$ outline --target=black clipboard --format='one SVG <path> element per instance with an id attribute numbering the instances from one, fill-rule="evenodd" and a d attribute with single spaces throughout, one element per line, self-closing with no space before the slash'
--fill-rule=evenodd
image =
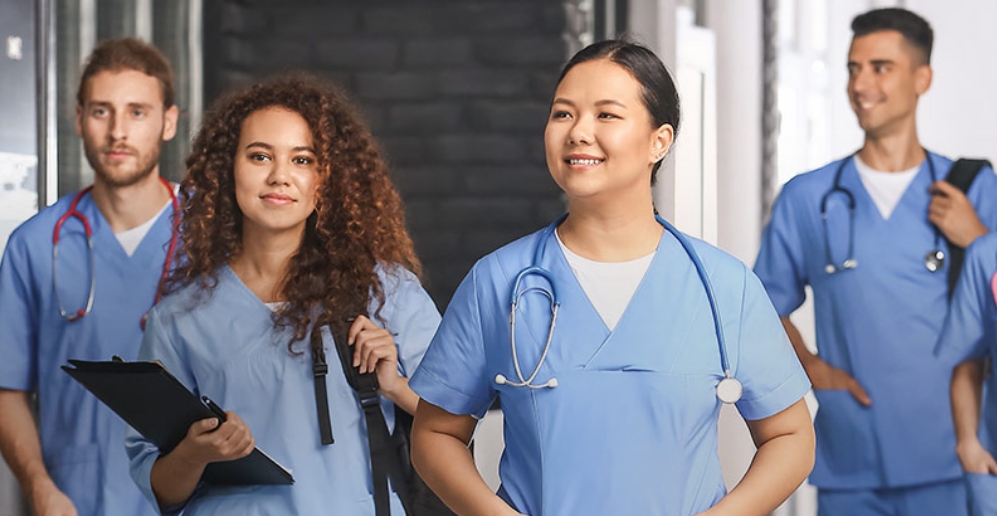
<path id="1" fill-rule="evenodd" d="M 169 453 L 186 435 L 190 425 L 199 420 L 216 416 L 211 410 L 158 362 L 127 362 L 118 360 L 103 362 L 95 362 L 69 359 L 70 366 L 63 365 L 62 369 L 93 394 L 147 439 L 157 445 L 163 454 Z M 248 456 L 232 461 L 209 463 L 200 480 L 213 485 L 289 485 L 295 482 L 290 472 L 256 447 Z"/>

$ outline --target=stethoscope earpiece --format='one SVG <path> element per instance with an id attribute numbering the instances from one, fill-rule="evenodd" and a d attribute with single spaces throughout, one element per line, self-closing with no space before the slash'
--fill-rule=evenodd
<path id="1" fill-rule="evenodd" d="M 557 379 L 553 378 L 542 384 L 533 384 L 529 382 L 512 382 L 504 374 L 497 374 L 494 379 L 494 380 L 497 385 L 509 385 L 513 387 L 524 387 L 534 389 L 554 388 L 559 385 Z"/>
<path id="2" fill-rule="evenodd" d="M 944 267 L 945 257 L 945 253 L 938 248 L 927 253 L 925 257 L 925 267 L 931 272 L 936 272 Z"/>

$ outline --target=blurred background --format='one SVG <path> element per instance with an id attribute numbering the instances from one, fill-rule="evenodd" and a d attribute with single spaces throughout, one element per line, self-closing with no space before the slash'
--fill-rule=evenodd
<path id="1" fill-rule="evenodd" d="M 181 179 L 190 138 L 203 112 L 224 91 L 287 70 L 306 70 L 336 81 L 356 99 L 382 145 L 406 205 L 409 226 L 427 271 L 427 288 L 442 309 L 474 260 L 497 247 L 547 224 L 565 208 L 545 165 L 542 134 L 558 69 L 572 53 L 591 42 L 624 33 L 656 50 L 678 80 L 684 110 L 681 135 L 660 176 L 655 198 L 660 212 L 684 231 L 716 244 L 751 265 L 771 203 L 786 179 L 856 150 L 863 139 L 844 94 L 851 17 L 873 7 L 902 6 L 921 14 L 935 27 L 934 84 L 919 106 L 920 137 L 929 149 L 946 155 L 997 158 L 997 33 L 990 29 L 997 16 L 997 1 L 977 0 L 447 0 L 0 0 L 0 249 L 15 226 L 45 206 L 93 181 L 74 128 L 75 94 L 82 61 L 99 40 L 132 35 L 151 41 L 170 58 L 176 74 L 181 118 L 179 136 L 164 149 L 160 170 L 171 180 Z M 737 483 L 754 450 L 742 420 L 724 407 L 720 453 L 728 484 Z M 494 411 L 478 433 L 477 457 L 486 478 L 495 483 L 495 463 L 501 450 L 500 413 Z M 8 471 L 0 464 L 0 516 L 25 515 L 18 488 Z M 812 516 L 815 512 L 813 492 L 805 486 L 775 514 L 782 516 Z M 802 309 L 797 324 L 813 343 L 811 317 Z"/>

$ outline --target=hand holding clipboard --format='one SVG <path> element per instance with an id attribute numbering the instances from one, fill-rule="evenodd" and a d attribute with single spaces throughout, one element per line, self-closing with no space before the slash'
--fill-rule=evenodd
<path id="1" fill-rule="evenodd" d="M 169 453 L 186 437 L 192 424 L 207 419 L 219 419 L 219 425 L 211 425 L 219 429 L 227 417 L 224 411 L 212 402 L 208 405 L 187 389 L 158 362 L 125 362 L 119 360 L 96 362 L 69 360 L 71 366 L 62 366 L 62 368 L 146 438 L 157 446 L 163 454 Z M 241 458 L 208 464 L 202 477 L 202 481 L 217 485 L 293 484 L 292 473 L 254 446 L 250 435 L 249 454 Z"/>
<path id="2" fill-rule="evenodd" d="M 255 441 L 247 424 L 234 412 L 225 412 L 206 396 L 202 396 L 201 400 L 212 413 L 212 415 L 191 424 L 184 439 L 178 444 L 178 448 L 183 445 L 185 454 L 188 459 L 195 459 L 206 464 L 238 460 L 250 454 L 255 448 Z"/>

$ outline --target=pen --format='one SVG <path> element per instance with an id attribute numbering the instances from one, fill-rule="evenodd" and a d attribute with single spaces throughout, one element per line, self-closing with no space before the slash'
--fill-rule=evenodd
<path id="1" fill-rule="evenodd" d="M 227 418 L 224 411 L 207 396 L 202 396 L 201 398 L 204 403 L 213 413 L 219 420 L 219 426 L 226 421 Z"/>

